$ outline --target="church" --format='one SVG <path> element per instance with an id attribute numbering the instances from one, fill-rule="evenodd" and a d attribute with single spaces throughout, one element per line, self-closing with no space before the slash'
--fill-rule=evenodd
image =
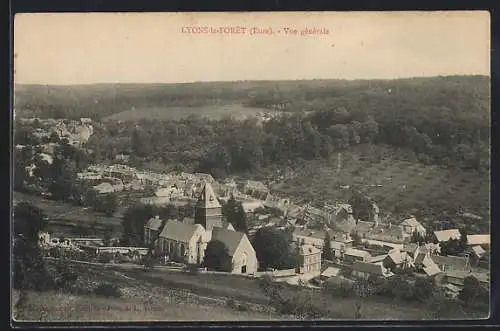
<path id="1" fill-rule="evenodd" d="M 168 220 L 162 229 L 158 229 L 158 219 L 154 218 L 147 222 L 144 229 L 146 244 L 151 242 L 151 234 L 153 230 L 159 232 L 158 238 L 155 242 L 155 251 L 162 255 L 169 256 L 171 259 L 191 264 L 202 264 L 206 247 L 211 240 L 217 240 L 223 243 L 227 248 L 232 261 L 232 273 L 245 274 L 257 272 L 258 264 L 255 251 L 246 234 L 235 230 L 231 224 L 225 221 L 222 212 L 222 208 L 209 182 L 206 182 L 198 198 L 195 208 L 195 215 L 194 224 L 188 224 L 174 220 Z"/>

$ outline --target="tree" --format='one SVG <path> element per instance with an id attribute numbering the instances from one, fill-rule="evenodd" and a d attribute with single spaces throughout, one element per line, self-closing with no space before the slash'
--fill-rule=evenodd
<path id="1" fill-rule="evenodd" d="M 378 134 L 379 130 L 379 125 L 374 119 L 372 116 L 368 116 L 367 121 L 363 122 L 361 127 L 362 133 L 361 135 L 364 140 L 369 143 L 372 143 Z"/>
<path id="2" fill-rule="evenodd" d="M 99 197 L 93 201 L 93 209 L 98 212 L 102 212 L 106 214 L 108 216 L 112 216 L 116 211 L 118 207 L 118 199 L 115 193 L 109 193 Z"/>
<path id="3" fill-rule="evenodd" d="M 144 227 L 146 223 L 149 219 L 155 215 L 155 211 L 152 205 L 136 205 L 130 207 L 125 211 L 122 223 L 123 229 L 122 237 L 120 241 L 122 245 L 139 246 L 143 245 L 144 241 Z"/>
<path id="4" fill-rule="evenodd" d="M 434 278 L 417 278 L 414 285 L 414 294 L 417 299 L 421 301 L 426 301 L 432 297 L 435 290 L 435 282 Z"/>
<path id="5" fill-rule="evenodd" d="M 294 256 L 294 252 L 291 252 L 289 244 L 285 233 L 270 227 L 263 227 L 258 230 L 255 235 L 253 244 L 260 267 L 264 269 L 269 268 L 275 268 L 279 269 L 296 267 L 296 262 Z"/>
<path id="6" fill-rule="evenodd" d="M 232 224 L 236 231 L 239 231 L 244 233 L 248 233 L 248 222 L 246 214 L 243 208 L 242 203 L 238 201 L 232 195 L 224 206 L 222 211 L 224 216 L 226 216 L 227 221 Z"/>
<path id="7" fill-rule="evenodd" d="M 38 235 L 39 231 L 43 230 L 47 224 L 47 218 L 41 209 L 28 203 L 23 202 L 14 207 L 14 222 L 13 226 L 14 230 L 14 287 L 21 289 L 35 288 L 36 289 L 43 289 L 50 285 L 51 281 L 46 269 L 38 244 Z"/>
<path id="8" fill-rule="evenodd" d="M 332 139 L 332 140 L 334 144 L 337 149 L 343 149 L 348 147 L 349 145 L 350 134 L 348 126 L 343 124 L 336 124 L 332 126 L 328 129 L 328 133 Z"/>
<path id="9" fill-rule="evenodd" d="M 351 232 L 350 236 L 353 241 L 353 245 L 356 246 L 358 246 L 362 244 L 362 240 L 360 235 L 355 231 L 354 231 L 352 232 Z"/>
<path id="10" fill-rule="evenodd" d="M 467 232 L 465 228 L 463 227 L 459 229 L 460 235 L 460 237 L 458 243 L 458 249 L 461 251 L 459 252 L 463 252 L 467 250 L 468 241 L 467 240 Z"/>
<path id="11" fill-rule="evenodd" d="M 76 174 L 76 170 L 70 161 L 69 161 L 56 155 L 50 168 L 50 174 L 49 181 L 51 182 L 48 189 L 51 194 L 53 199 L 67 201 L 72 197 L 73 189 L 75 182 Z"/>
<path id="12" fill-rule="evenodd" d="M 224 243 L 218 240 L 214 240 L 209 242 L 206 248 L 203 263 L 204 267 L 218 271 L 229 272 L 231 271 L 231 258 L 229 255 L 228 250 Z"/>
<path id="13" fill-rule="evenodd" d="M 464 278 L 464 284 L 463 288 L 460 292 L 459 295 L 459 299 L 460 299 L 465 302 L 469 303 L 474 301 L 480 294 L 482 290 L 480 283 L 476 277 L 472 276 L 468 276 Z"/>
<path id="14" fill-rule="evenodd" d="M 326 231 L 326 234 L 324 239 L 324 243 L 322 255 L 325 260 L 333 260 L 334 258 L 334 256 L 331 245 L 331 239 L 330 235 L 328 231 Z"/>
<path id="15" fill-rule="evenodd" d="M 414 290 L 412 287 L 404 277 L 400 275 L 395 275 L 389 279 L 389 286 L 392 290 L 394 297 L 405 300 L 410 300 L 414 298 Z"/>
<path id="16" fill-rule="evenodd" d="M 410 238 L 410 242 L 412 243 L 416 243 L 420 245 L 424 243 L 425 243 L 425 239 L 418 231 L 414 231 L 411 236 Z"/>
<path id="17" fill-rule="evenodd" d="M 356 220 L 360 219 L 366 221 L 371 221 L 374 215 L 373 204 L 371 200 L 367 197 L 361 193 L 356 190 L 351 190 L 351 196 L 348 202 L 352 207 L 353 212 L 353 216 Z"/>

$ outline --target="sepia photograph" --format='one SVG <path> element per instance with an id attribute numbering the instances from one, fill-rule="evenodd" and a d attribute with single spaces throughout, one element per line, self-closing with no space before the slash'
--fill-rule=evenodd
<path id="1" fill-rule="evenodd" d="M 285 321 L 391 321 L 478 320 L 490 317 L 490 151 L 491 147 L 490 16 L 487 11 L 360 12 L 22 13 L 14 16 L 11 172 L 11 321 L 43 323 Z"/>

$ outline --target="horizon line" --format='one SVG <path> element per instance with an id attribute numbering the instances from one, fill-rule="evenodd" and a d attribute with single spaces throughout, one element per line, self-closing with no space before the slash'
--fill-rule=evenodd
<path id="1" fill-rule="evenodd" d="M 17 83 L 13 82 L 13 86 L 29 86 L 27 85 L 36 86 L 80 86 L 103 85 L 174 85 L 191 84 L 214 83 L 231 83 L 254 82 L 280 82 L 303 81 L 383 81 L 387 81 L 411 79 L 440 78 L 453 77 L 486 77 L 491 78 L 491 74 L 460 74 L 443 74 L 427 76 L 404 76 L 389 78 L 308 78 L 286 79 L 251 79 L 229 80 L 202 80 L 178 82 L 142 82 L 138 81 L 120 82 L 114 82 L 110 81 L 104 82 L 80 83 L 66 83 L 62 84 L 50 83 Z"/>

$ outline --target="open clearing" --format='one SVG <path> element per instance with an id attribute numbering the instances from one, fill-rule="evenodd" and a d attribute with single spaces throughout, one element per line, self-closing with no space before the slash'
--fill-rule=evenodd
<path id="1" fill-rule="evenodd" d="M 42 209 L 49 218 L 48 228 L 46 229 L 56 234 L 62 234 L 67 235 L 72 234 L 76 228 L 84 228 L 92 231 L 98 233 L 108 227 L 115 235 L 122 232 L 122 220 L 117 217 L 109 217 L 99 213 L 94 212 L 91 208 L 82 207 L 63 202 L 50 200 L 39 196 L 30 195 L 14 191 L 13 196 L 15 202 L 28 202 L 33 204 Z"/>
<path id="2" fill-rule="evenodd" d="M 178 120 L 193 115 L 197 115 L 211 119 L 217 120 L 227 116 L 232 116 L 237 119 L 242 119 L 255 117 L 258 112 L 268 112 L 268 109 L 247 107 L 240 104 L 231 104 L 229 105 L 211 105 L 195 107 L 142 107 L 128 110 L 113 114 L 107 117 L 103 118 L 103 121 L 136 121 L 141 119 L 156 120 Z"/>
<path id="3" fill-rule="evenodd" d="M 406 213 L 423 214 L 445 210 L 455 210 L 460 207 L 483 217 L 483 222 L 476 224 L 484 231 L 489 231 L 489 176 L 471 171 L 466 171 L 458 169 L 447 169 L 433 165 L 425 165 L 409 158 L 402 152 L 390 147 L 361 145 L 341 153 L 341 169 L 337 172 L 338 158 L 327 161 L 307 161 L 305 166 L 299 167 L 295 172 L 295 177 L 273 186 L 273 190 L 299 200 L 307 200 L 321 204 L 324 201 L 347 201 L 351 190 L 342 186 L 356 187 L 367 193 L 378 205 L 383 213 L 390 212 L 396 215 L 400 215 Z"/>

